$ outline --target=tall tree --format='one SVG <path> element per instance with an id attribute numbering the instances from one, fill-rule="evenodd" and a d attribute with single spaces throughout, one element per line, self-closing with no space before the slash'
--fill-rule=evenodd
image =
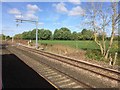
<path id="1" fill-rule="evenodd" d="M 4 34 L 0 34 L 0 38 L 1 40 L 5 40 L 5 36 L 6 37 Z"/>
<path id="2" fill-rule="evenodd" d="M 85 29 L 83 29 L 81 33 L 82 35 L 83 40 L 92 40 L 93 38 L 93 31 Z"/>
<path id="3" fill-rule="evenodd" d="M 71 32 L 68 28 L 64 27 L 62 28 L 58 29 L 60 30 L 57 29 L 55 30 L 54 35 L 54 39 L 59 40 L 70 40 L 71 38 Z"/>
<path id="4" fill-rule="evenodd" d="M 14 39 L 22 39 L 22 34 L 16 34 L 14 37 Z"/>
<path id="5" fill-rule="evenodd" d="M 120 18 L 118 13 L 117 12 L 117 6 L 118 8 L 117 3 L 112 3 L 112 6 L 111 4 L 113 14 L 112 15 L 112 29 L 111 36 L 108 49 L 107 50 L 105 55 L 105 59 L 109 58 L 108 57 L 109 52 L 112 46 L 114 37 L 115 35 L 116 26 L 118 23 L 117 22 L 119 19 Z"/>
<path id="6" fill-rule="evenodd" d="M 71 40 L 78 40 L 78 34 L 75 30 L 71 35 Z"/>
<path id="7" fill-rule="evenodd" d="M 87 17 L 88 19 L 87 24 L 91 26 L 89 27 L 93 28 L 91 29 L 94 30 L 94 40 L 99 47 L 100 47 L 101 53 L 104 57 L 106 59 L 108 59 L 108 56 L 113 43 L 114 36 L 116 28 L 116 23 L 117 25 L 116 21 L 118 20 L 116 20 L 118 16 L 117 15 L 117 3 L 111 3 L 111 7 L 110 5 L 109 10 L 108 8 L 104 8 L 103 5 L 104 4 L 97 3 L 93 3 L 89 6 L 92 8 L 86 11 L 88 11 L 87 13 Z M 106 39 L 106 35 L 105 33 L 107 28 L 108 30 L 108 26 L 111 27 L 111 35 L 109 45 L 109 47 L 106 47 L 106 41 L 105 37 Z M 98 39 L 99 33 L 102 37 L 102 40 L 100 40 Z M 112 12 L 110 11 L 111 9 L 112 11 Z"/>
<path id="8" fill-rule="evenodd" d="M 52 35 L 52 32 L 49 30 L 44 30 L 41 32 L 41 36 L 40 36 L 42 40 L 50 40 Z"/>

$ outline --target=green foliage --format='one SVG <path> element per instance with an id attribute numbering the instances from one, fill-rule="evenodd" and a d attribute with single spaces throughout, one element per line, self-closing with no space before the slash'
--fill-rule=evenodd
<path id="1" fill-rule="evenodd" d="M 1 40 L 5 40 L 5 35 L 4 34 L 0 34 L 0 38 Z"/>
<path id="2" fill-rule="evenodd" d="M 93 31 L 85 29 L 82 30 L 80 34 L 80 31 L 79 33 L 75 32 L 71 33 L 71 31 L 67 28 L 63 27 L 65 28 L 57 29 L 55 30 L 54 35 L 54 40 L 93 40 Z"/>
<path id="3" fill-rule="evenodd" d="M 114 38 L 114 40 L 119 40 L 120 42 L 120 35 L 116 35 Z"/>
<path id="4" fill-rule="evenodd" d="M 101 50 L 87 50 L 86 53 L 86 57 L 94 60 L 98 60 L 99 61 L 104 60 L 104 58 L 100 51 Z"/>
<path id="5" fill-rule="evenodd" d="M 31 40 L 35 40 L 36 38 L 36 29 L 34 29 L 28 33 L 30 35 L 28 36 Z M 39 30 L 38 29 L 38 31 L 39 31 Z"/>
<path id="6" fill-rule="evenodd" d="M 71 31 L 67 28 L 64 27 L 58 30 L 58 29 L 55 30 L 54 35 L 54 39 L 57 40 L 70 40 L 71 38 Z"/>
<path id="7" fill-rule="evenodd" d="M 9 36 L 3 35 L 5 34 L 0 34 L 0 40 L 8 40 L 12 38 Z"/>
<path id="8" fill-rule="evenodd" d="M 82 35 L 82 39 L 85 40 L 92 40 L 93 38 L 93 31 L 85 29 L 83 29 L 81 33 Z"/>
<path id="9" fill-rule="evenodd" d="M 83 36 L 82 33 L 78 33 L 78 40 L 83 40 Z"/>
<path id="10" fill-rule="evenodd" d="M 78 40 L 78 33 L 74 31 L 71 36 L 71 40 Z"/>
<path id="11" fill-rule="evenodd" d="M 59 29 L 56 29 L 53 34 L 52 36 L 52 32 L 50 30 L 42 29 L 38 29 L 38 38 L 41 40 L 54 40 L 52 39 L 57 40 L 93 40 L 94 38 L 93 31 L 91 30 L 84 29 L 80 32 L 75 32 L 75 30 L 72 34 L 71 31 L 72 30 L 67 29 L 69 28 L 63 27 Z M 15 35 L 16 38 L 28 39 L 29 41 L 29 39 L 34 40 L 36 39 L 36 29 L 31 30 L 33 31 L 23 32 L 23 33 L 19 35 L 20 34 Z M 100 40 L 102 39 L 102 35 L 99 34 L 98 37 L 99 41 Z M 106 38 L 109 39 L 109 38 L 110 37 Z"/>
<path id="12" fill-rule="evenodd" d="M 22 39 L 31 39 L 30 35 L 31 37 L 30 33 L 31 31 L 27 32 L 23 32 L 22 35 Z"/>
<path id="13" fill-rule="evenodd" d="M 12 38 L 10 36 L 6 36 L 7 41 L 8 40 Z"/>
<path id="14" fill-rule="evenodd" d="M 49 30 L 42 29 L 38 29 L 38 38 L 44 40 L 50 40 L 52 36 L 52 32 Z M 36 29 L 31 30 L 33 31 L 23 32 L 23 33 L 19 35 L 19 34 L 14 36 L 19 37 L 23 38 L 21 39 L 26 39 L 31 40 L 29 39 L 34 40 L 36 39 Z"/>
<path id="15" fill-rule="evenodd" d="M 50 40 L 51 39 L 52 33 L 50 30 L 43 30 L 39 33 L 40 34 L 40 39 L 42 39 L 42 40 Z M 41 33 L 41 34 L 40 33 Z"/>
<path id="16" fill-rule="evenodd" d="M 71 33 L 71 32 L 68 28 L 64 27 L 63 27 L 59 29 L 57 29 L 55 30 L 53 36 L 52 33 L 50 30 L 40 29 L 38 29 L 38 38 L 41 40 L 51 40 L 49 39 L 53 40 L 51 39 L 58 40 L 93 40 L 93 31 L 85 29 L 81 30 L 83 31 L 78 33 L 76 32 Z M 16 40 L 17 39 L 22 39 L 20 38 L 24 39 L 26 39 L 30 40 L 28 39 L 35 40 L 36 38 L 36 29 L 31 30 L 33 31 L 22 32 L 24 33 L 15 35 Z"/>
<path id="17" fill-rule="evenodd" d="M 16 39 L 22 39 L 22 34 L 17 34 L 13 37 Z"/>

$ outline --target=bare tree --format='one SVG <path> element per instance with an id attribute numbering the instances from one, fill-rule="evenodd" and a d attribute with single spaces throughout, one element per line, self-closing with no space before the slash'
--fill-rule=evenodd
<path id="1" fill-rule="evenodd" d="M 108 49 L 107 50 L 105 55 L 105 59 L 109 58 L 108 57 L 109 52 L 112 46 L 115 33 L 117 23 L 116 23 L 118 20 L 117 7 L 117 3 L 112 3 L 112 13 L 113 11 L 112 18 L 112 29 L 111 36 Z"/>
<path id="2" fill-rule="evenodd" d="M 94 29 L 94 40 L 99 47 L 100 47 L 101 53 L 104 57 L 106 59 L 108 59 L 108 57 L 110 50 L 112 47 L 114 37 L 117 24 L 118 24 L 119 17 L 120 17 L 117 13 L 117 3 L 111 3 L 111 6 L 107 9 L 103 8 L 103 4 L 101 3 L 97 4 L 99 3 L 92 3 L 91 5 L 91 9 L 87 10 L 88 11 L 86 15 L 89 20 L 88 19 L 87 24 L 89 24 L 92 29 L 93 31 Z M 106 29 L 108 29 L 108 26 L 111 27 L 111 35 L 109 43 L 109 45 L 110 46 L 106 47 L 106 37 L 105 39 L 106 33 Z M 98 38 L 99 32 L 102 36 L 102 40 L 98 40 Z M 109 11 L 112 10 L 111 12 Z"/>

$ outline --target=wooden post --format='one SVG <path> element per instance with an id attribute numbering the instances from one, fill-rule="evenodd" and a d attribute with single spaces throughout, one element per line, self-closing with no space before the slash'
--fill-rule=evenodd
<path id="1" fill-rule="evenodd" d="M 109 65 L 112 65 L 112 58 L 110 53 L 109 61 Z"/>
<path id="2" fill-rule="evenodd" d="M 113 65 L 115 65 L 117 57 L 117 53 L 118 54 L 116 51 L 113 63 Z"/>

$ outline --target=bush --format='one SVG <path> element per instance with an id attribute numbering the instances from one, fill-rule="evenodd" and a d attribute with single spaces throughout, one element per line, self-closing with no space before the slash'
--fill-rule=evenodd
<path id="1" fill-rule="evenodd" d="M 103 55 L 101 54 L 100 50 L 96 50 L 98 49 L 94 50 L 87 50 L 86 53 L 86 57 L 92 59 L 92 60 L 96 60 L 100 61 L 104 59 Z"/>

